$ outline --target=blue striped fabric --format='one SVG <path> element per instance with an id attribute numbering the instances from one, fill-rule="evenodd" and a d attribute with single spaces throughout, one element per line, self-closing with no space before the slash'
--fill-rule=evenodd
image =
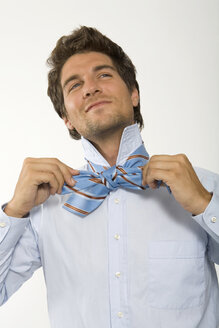
<path id="1" fill-rule="evenodd" d="M 63 208 L 82 217 L 84 217 L 96 209 L 103 201 L 109 193 L 109 192 L 118 188 L 126 188 L 138 190 L 144 190 L 150 187 L 147 185 L 142 187 L 142 167 L 148 163 L 149 156 L 143 144 L 133 152 L 126 160 L 123 166 L 115 165 L 109 168 L 104 167 L 100 165 L 97 165 L 88 161 L 89 171 L 81 170 L 79 175 L 73 176 L 74 180 L 76 181 L 76 185 L 73 187 L 64 184 L 62 191 L 62 195 L 71 193 L 67 201 L 63 206 Z M 161 185 L 162 181 L 158 181 L 158 187 Z M 166 186 L 169 192 L 170 192 L 170 188 Z"/>

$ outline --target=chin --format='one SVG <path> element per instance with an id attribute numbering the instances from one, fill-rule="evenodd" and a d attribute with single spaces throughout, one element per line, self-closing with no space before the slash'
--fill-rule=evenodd
<path id="1" fill-rule="evenodd" d="M 105 135 L 109 135 L 117 131 L 117 130 L 120 131 L 124 129 L 125 127 L 130 125 L 133 124 L 132 121 L 126 121 L 122 120 L 118 121 L 114 118 L 113 122 L 109 122 L 104 121 L 100 122 L 95 122 L 95 124 L 87 124 L 87 126 L 86 130 L 82 132 L 82 135 L 87 139 L 100 138 L 101 136 L 104 137 Z"/>

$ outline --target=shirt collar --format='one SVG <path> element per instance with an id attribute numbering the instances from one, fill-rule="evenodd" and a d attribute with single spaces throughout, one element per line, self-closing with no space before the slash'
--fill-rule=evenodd
<path id="1" fill-rule="evenodd" d="M 139 129 L 137 123 L 134 124 L 129 126 L 124 129 L 121 139 L 120 144 L 116 165 L 123 165 L 129 155 L 133 152 L 143 143 Z M 104 166 L 110 167 L 109 163 L 106 160 L 98 151 L 91 142 L 86 139 L 82 136 L 82 145 L 84 150 L 85 158 L 86 159 L 96 164 Z"/>

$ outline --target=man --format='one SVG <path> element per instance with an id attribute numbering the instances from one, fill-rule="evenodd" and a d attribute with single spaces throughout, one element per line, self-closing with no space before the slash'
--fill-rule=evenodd
<path id="1" fill-rule="evenodd" d="M 70 35 L 59 40 L 48 61 L 50 65 L 48 93 L 57 112 L 64 121 L 72 137 L 77 139 L 81 137 L 87 163 L 82 171 L 75 170 L 56 159 L 44 158 L 26 158 L 12 200 L 2 209 L 0 242 L 1 262 L 1 305 L 39 268 L 43 267 L 47 289 L 50 320 L 52 328 L 88 327 L 115 328 L 119 327 L 142 328 L 146 327 L 179 328 L 217 328 L 219 324 L 218 306 L 219 302 L 218 286 L 214 263 L 219 263 L 219 228 L 217 220 L 219 213 L 219 177 L 215 174 L 202 169 L 194 169 L 185 155 L 156 155 L 149 160 L 141 138 L 138 126 L 142 128 L 143 122 L 140 111 L 139 90 L 134 67 L 130 60 L 120 47 L 93 28 L 81 27 Z"/>

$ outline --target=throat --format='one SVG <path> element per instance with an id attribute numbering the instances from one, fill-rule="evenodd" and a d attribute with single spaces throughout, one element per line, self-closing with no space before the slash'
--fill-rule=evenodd
<path id="1" fill-rule="evenodd" d="M 92 143 L 99 152 L 106 160 L 110 165 L 111 166 L 115 165 L 116 163 L 119 150 L 120 142 L 122 133 L 116 137 L 115 136 L 110 138 L 104 139 L 104 137 L 101 141 L 95 142 L 96 141 L 91 141 Z"/>

